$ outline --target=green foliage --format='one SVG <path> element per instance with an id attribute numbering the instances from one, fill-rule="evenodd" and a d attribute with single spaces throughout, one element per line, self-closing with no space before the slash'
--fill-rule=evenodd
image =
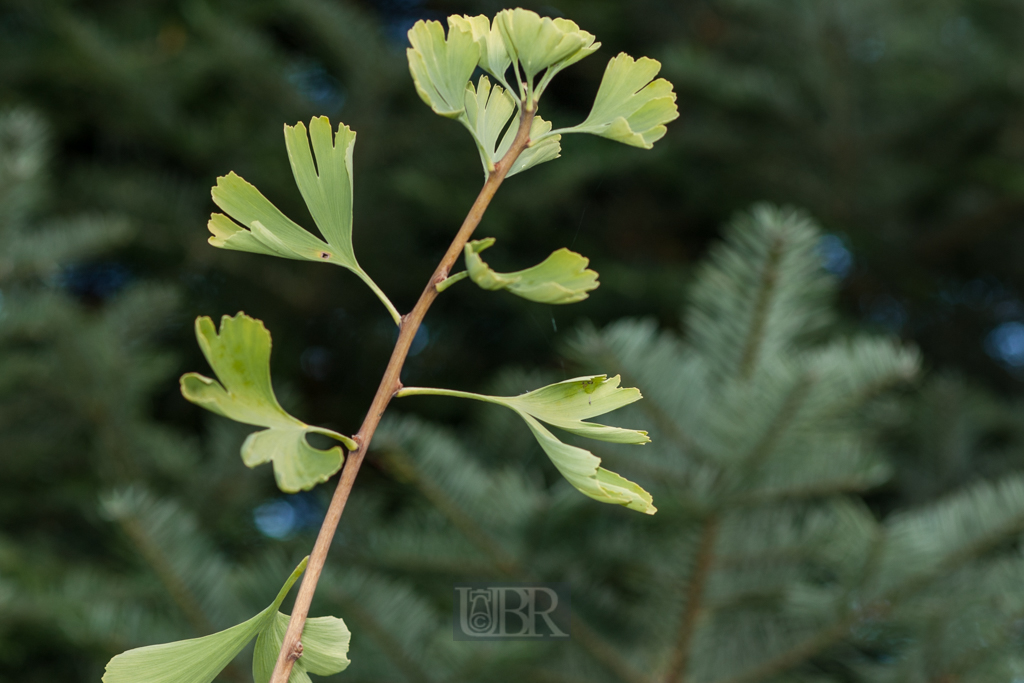
<path id="1" fill-rule="evenodd" d="M 528 300 L 551 304 L 566 304 L 581 301 L 589 297 L 588 292 L 598 287 L 598 273 L 585 267 L 589 264 L 588 258 L 564 248 L 555 252 L 539 264 L 530 268 L 510 273 L 497 273 L 480 258 L 479 253 L 495 244 L 493 238 L 469 241 L 463 251 L 469 277 L 480 287 L 487 290 L 506 290 Z"/>
<path id="2" fill-rule="evenodd" d="M 211 683 L 254 637 L 257 641 L 254 659 L 254 677 L 258 683 L 267 683 L 280 645 L 279 629 L 282 619 L 287 625 L 287 616 L 280 613 L 278 609 L 291 588 L 306 568 L 307 557 L 290 575 L 274 600 L 267 608 L 249 620 L 226 630 L 200 638 L 134 649 L 117 656 L 109 662 L 103 679 L 104 683 L 136 683 L 141 680 L 156 683 Z M 343 622 L 332 617 L 324 617 L 309 622 L 308 633 L 304 632 L 304 646 L 302 664 L 288 680 L 297 683 L 309 682 L 304 670 L 323 675 L 338 673 L 349 663 L 346 657 L 349 633 Z M 267 658 L 272 657 L 268 669 Z"/>
<path id="3" fill-rule="evenodd" d="M 285 412 L 274 395 L 269 375 L 270 335 L 261 322 L 240 314 L 223 318 L 219 335 L 209 317 L 196 320 L 197 341 L 220 382 L 191 372 L 180 379 L 182 393 L 188 400 L 235 421 L 268 428 L 250 435 L 242 446 L 242 461 L 251 468 L 272 460 L 278 487 L 286 493 L 308 490 L 330 478 L 344 463 L 340 446 L 319 451 L 305 440 L 311 432 L 333 437 L 350 450 L 368 447 L 389 398 L 404 393 L 395 389 L 416 331 L 433 298 L 456 279 L 428 286 L 411 315 L 403 318 L 356 262 L 352 244 L 352 148 L 356 135 L 342 123 L 335 138 L 326 116 L 312 119 L 308 135 L 303 125 L 285 126 L 285 139 L 295 181 L 326 243 L 300 227 L 235 172 L 219 178 L 211 197 L 226 214 L 213 214 L 208 224 L 213 246 L 292 259 L 332 261 L 356 273 L 385 304 L 401 331 L 394 352 L 360 434 L 361 443 L 330 430 L 310 427 Z M 493 33 L 478 21 L 450 18 L 447 38 L 440 23 L 418 21 L 408 33 L 411 46 L 407 51 L 411 74 L 421 99 L 442 116 L 459 119 L 475 137 L 485 170 L 485 185 L 437 272 L 447 273 L 456 254 L 476 227 L 503 177 L 559 156 L 558 135 L 551 132 L 551 124 L 535 117 L 539 98 L 555 73 L 595 51 L 594 37 L 569 20 L 544 18 L 519 8 L 502 12 L 495 19 L 521 88 L 518 101 L 483 77 L 476 91 L 469 79 L 477 66 L 497 67 L 505 62 L 489 43 Z M 622 443 L 646 443 L 646 434 L 581 422 L 641 398 L 638 391 L 617 390 L 618 378 L 607 384 L 603 375 L 563 383 L 520 396 L 502 398 L 462 394 L 501 404 L 519 413 L 562 475 L 587 496 L 653 515 L 652 497 L 639 486 L 599 466 L 601 458 L 557 439 L 536 418 L 589 438 Z M 207 683 L 259 632 L 254 670 L 260 683 L 273 677 L 276 661 L 287 662 L 286 676 L 299 657 L 274 658 L 271 649 L 298 647 L 313 590 L 301 594 L 295 611 L 301 615 L 278 633 L 272 607 L 246 623 L 211 636 L 130 652 L 112 661 L 114 675 L 194 678 Z M 534 268 L 502 276 L 490 270 L 477 255 L 494 240 L 468 245 L 464 252 L 469 276 L 486 289 L 508 289 L 522 297 L 548 303 L 570 303 L 584 299 L 596 285 L 597 273 L 586 270 L 587 259 L 563 249 Z M 621 87 L 601 89 L 597 105 L 630 116 L 639 108 L 632 105 L 633 93 Z M 332 673 L 344 656 L 321 663 L 313 651 L 311 663 L 295 666 L 296 680 L 306 680 L 306 671 Z M 347 649 L 348 631 L 313 625 L 320 640 L 343 637 Z M 322 568 L 327 547 L 319 544 L 312 557 L 314 589 Z M 654 117 L 638 117 L 647 123 L 662 123 L 663 106 Z M 346 488 L 339 499 L 342 505 L 328 514 L 340 515 L 349 492 Z M 517 105 L 516 122 L 498 139 Z M 659 83 L 654 84 L 660 96 L 671 93 Z M 543 70 L 544 78 L 534 87 L 534 78 Z M 528 79 L 520 82 L 519 65 Z M 178 672 L 180 662 L 193 662 Z"/>
<path id="4" fill-rule="evenodd" d="M 623 53 L 609 61 L 592 109 L 586 120 L 577 126 L 560 131 L 564 133 L 577 132 L 594 134 L 633 146 L 649 149 L 664 136 L 667 130 L 665 124 L 679 117 L 671 82 L 664 79 L 653 80 L 662 66 L 654 59 L 644 58 L 637 60 Z"/>
<path id="5" fill-rule="evenodd" d="M 285 140 L 294 177 L 316 223 L 327 242 L 323 242 L 289 219 L 250 184 L 233 172 L 220 178 L 212 191 L 213 202 L 249 230 L 242 229 L 223 214 L 213 214 L 208 224 L 211 233 L 210 244 L 217 247 L 294 259 L 335 263 L 352 271 L 370 287 L 386 306 L 398 325 L 400 316 L 386 297 L 357 263 L 352 247 L 352 152 L 356 134 L 342 124 L 333 140 L 330 122 L 325 116 L 311 119 L 309 135 L 317 161 L 316 167 L 311 156 L 305 127 L 301 122 L 293 126 L 285 125 Z"/>
<path id="6" fill-rule="evenodd" d="M 977 484 L 968 495 L 950 498 L 980 474 L 993 482 L 1020 465 L 1019 408 L 958 380 L 929 381 L 916 401 L 867 400 L 906 368 L 885 338 L 836 339 L 823 299 L 767 312 L 761 348 L 747 355 L 742 335 L 756 327 L 760 283 L 751 269 L 727 268 L 732 288 L 713 288 L 702 306 L 710 318 L 739 316 L 702 337 L 692 306 L 682 337 L 648 322 L 619 325 L 583 339 L 608 355 L 589 372 L 615 371 L 628 361 L 647 400 L 626 408 L 657 440 L 621 462 L 611 447 L 597 454 L 659 495 L 661 529 L 582 500 L 567 485 L 543 486 L 545 459 L 510 412 L 483 412 L 460 436 L 411 418 L 391 421 L 371 455 L 393 480 L 372 481 L 346 514 L 345 568 L 328 571 L 322 609 L 361 618 L 349 680 L 631 680 L 661 676 L 680 647 L 664 645 L 689 596 L 707 499 L 740 518 L 716 532 L 743 542 L 714 548 L 710 597 L 694 610 L 699 637 L 730 666 L 761 665 L 762 648 L 782 646 L 836 579 L 873 571 L 861 549 L 888 529 L 890 508 L 915 508 L 919 522 L 903 516 L 909 547 L 893 541 L 889 566 L 920 555 L 930 570 L 894 598 L 871 604 L 856 587 L 842 596 L 853 626 L 823 618 L 813 640 L 745 673 L 746 680 L 1008 680 L 1018 676 L 1019 560 L 1013 555 L 1017 486 Z M 174 291 L 142 284 L 84 306 L 57 283 L 78 262 L 122 244 L 130 233 L 122 216 L 51 218 L 51 214 L 97 207 L 131 215 L 146 259 L 141 272 L 173 273 L 201 293 L 188 306 L 237 311 L 237 291 L 260 298 L 279 350 L 325 342 L 300 321 L 344 305 L 345 322 L 326 331 L 331 349 L 352 358 L 386 340 L 341 273 L 304 271 L 191 249 L 202 188 L 229 163 L 298 218 L 267 130 L 337 106 L 304 94 L 298 77 L 323 65 L 345 99 L 341 115 L 377 147 L 361 158 L 362 220 L 376 235 L 359 253 L 397 302 L 420 291 L 421 261 L 457 217 L 462 179 L 448 155 L 458 144 L 440 125 L 424 133 L 402 98 L 408 81 L 375 24 L 347 2 L 274 2 L 169 8 L 114 2 L 93 8 L 19 3 L 0 11 L 3 96 L 47 108 L 58 129 L 60 192 L 50 197 L 41 182 L 0 185 L 0 212 L 32 210 L 16 232 L 24 245 L 47 224 L 68 229 L 37 240 L 17 271 L 8 269 L 9 231 L 0 250 L 0 444 L 5 514 L 0 548 L 0 669 L 15 680 L 96 680 L 76 662 L 104 659 L 126 647 L 211 633 L 254 613 L 266 598 L 235 604 L 255 575 L 277 572 L 266 595 L 288 570 L 249 528 L 250 510 L 271 494 L 236 463 L 241 433 L 225 420 L 210 421 L 204 448 L 151 420 L 150 410 L 175 413 L 163 391 L 172 362 L 153 343 L 173 309 Z M 648 44 L 687 102 L 687 121 L 645 172 L 626 156 L 580 155 L 510 189 L 510 202 L 489 216 L 502 243 L 540 258 L 554 248 L 540 243 L 586 211 L 585 251 L 602 264 L 606 307 L 582 309 L 600 321 L 636 309 L 671 317 L 689 257 L 701 251 L 719 217 L 757 196 L 806 204 L 855 254 L 854 276 L 844 281 L 843 312 L 869 316 L 887 293 L 907 308 L 902 334 L 921 339 L 932 363 L 951 364 L 1012 384 L 978 344 L 1018 293 L 1015 118 L 1020 99 L 1012 77 L 1020 9 L 1011 3 L 754 4 L 742 1 L 668 8 L 596 2 L 562 7 L 611 44 Z M 457 651 L 446 639 L 443 603 L 451 578 L 498 576 L 571 578 L 578 617 L 591 627 L 560 652 L 516 647 Z M 514 319 L 483 345 L 459 344 L 443 316 L 412 374 L 478 379 L 485 359 L 522 362 L 548 354 L 546 341 L 513 297 L 496 297 L 463 337 L 474 342 Z M 96 518 L 94 491 L 140 479 L 179 498 L 157 504 L 167 526 L 188 519 L 154 560 L 144 536 L 111 537 L 109 524 Z M 345 382 L 302 381 L 317 423 L 354 411 L 376 365 L 346 368 Z M 728 456 L 754 450 L 735 432 L 786 422 L 763 417 L 768 407 L 829 405 L 771 436 L 763 468 L 736 473 Z M 779 403 L 779 391 L 757 380 L 749 397 L 736 377 L 748 365 L 752 377 L 772 369 L 783 389 L 791 370 L 812 378 L 809 398 Z M 508 57 L 498 26 L 469 20 L 485 72 Z M 511 375 L 490 394 L 513 395 L 580 371 L 549 377 Z M 881 458 L 861 421 L 863 412 L 897 434 Z M 179 576 L 211 623 L 195 623 L 169 576 Z M 995 274 L 977 300 L 957 299 L 980 274 Z M 838 489 L 852 509 L 822 505 Z M 123 234 L 111 239 L 89 237 L 89 225 Z M 278 390 L 287 386 L 289 363 L 276 364 Z M 553 120 L 570 113 L 563 101 L 550 103 Z M 965 544 L 960 524 L 986 543 Z M 709 423 L 678 419 L 691 410 Z M 741 488 L 764 474 L 763 489 Z M 859 508 L 866 489 L 873 515 Z"/>
<path id="7" fill-rule="evenodd" d="M 498 27 L 517 75 L 517 81 L 520 85 L 520 96 L 523 101 L 537 102 L 552 79 L 559 72 L 593 53 L 600 47 L 600 43 L 595 43 L 595 36 L 580 29 L 578 25 L 569 19 L 541 17 L 536 13 L 522 8 L 504 10 L 496 15 L 494 22 Z M 534 78 L 543 71 L 544 77 L 535 86 Z M 518 78 L 520 68 L 525 79 Z"/>
<path id="8" fill-rule="evenodd" d="M 303 653 L 289 677 L 289 682 L 309 683 L 307 672 L 322 676 L 329 676 L 343 671 L 350 664 L 347 655 L 351 634 L 342 620 L 332 617 L 319 617 L 307 620 L 302 633 Z M 254 678 L 257 683 L 266 683 L 270 680 L 283 640 L 288 623 L 288 616 L 278 612 L 269 627 L 260 632 L 254 649 Z"/>
<path id="9" fill-rule="evenodd" d="M 492 87 L 486 76 L 481 76 L 478 87 L 474 88 L 472 82 L 468 83 L 465 98 L 465 114 L 460 119 L 470 132 L 477 144 L 486 177 L 495 169 L 495 164 L 507 153 L 513 142 L 519 126 L 519 113 L 509 125 L 510 117 L 515 109 L 515 101 L 510 94 L 497 85 Z M 516 160 L 507 174 L 512 176 L 533 166 L 558 158 L 561 150 L 559 142 L 561 135 L 548 135 L 552 125 L 538 116 L 532 121 L 530 136 L 536 143 L 527 148 Z M 502 140 L 498 144 L 499 134 Z"/>
<path id="10" fill-rule="evenodd" d="M 407 50 L 410 69 L 419 97 L 437 114 L 459 120 L 475 139 L 486 178 L 511 147 L 524 112 L 534 113 L 544 91 L 559 72 L 593 53 L 600 47 L 593 36 L 568 19 L 543 17 L 530 10 L 520 8 L 498 12 L 492 23 L 486 16 L 450 16 L 447 39 L 439 21 L 418 21 L 408 33 L 413 47 Z M 589 118 L 578 126 L 552 131 L 552 124 L 536 116 L 531 123 L 528 147 L 508 171 L 509 176 L 560 156 L 560 133 L 590 133 L 649 150 L 666 132 L 665 124 L 679 117 L 671 84 L 663 79 L 651 82 L 661 67 L 657 61 L 643 57 L 638 63 L 623 53 L 610 61 Z M 483 75 L 476 86 L 469 80 L 476 66 L 482 68 L 504 86 L 494 85 Z M 510 87 L 506 77 L 509 67 L 514 71 L 518 94 Z"/>
<path id="11" fill-rule="evenodd" d="M 422 100 L 437 113 L 448 118 L 458 118 L 464 113 L 466 85 L 480 60 L 481 48 L 474 40 L 472 31 L 449 20 L 449 29 L 447 39 L 441 23 L 434 21 L 418 21 L 409 32 L 409 40 L 412 45 L 407 51 L 410 69 L 416 89 Z"/>
<path id="12" fill-rule="evenodd" d="M 406 388 L 399 391 L 397 396 L 438 395 L 468 398 L 504 406 L 512 410 L 522 418 L 556 468 L 578 490 L 597 501 L 622 505 L 630 509 L 649 514 L 655 513 L 651 495 L 638 485 L 600 467 L 601 459 L 584 449 L 563 443 L 542 425 L 541 421 L 579 436 L 612 443 L 641 444 L 649 442 L 647 432 L 606 426 L 582 421 L 609 412 L 639 400 L 641 396 L 637 389 L 619 388 L 619 376 L 609 379 L 603 374 L 563 381 L 519 396 L 501 397 L 440 389 Z"/>
<path id="13" fill-rule="evenodd" d="M 189 373 L 181 377 L 181 391 L 186 399 L 211 411 L 239 422 L 268 428 L 249 435 L 242 447 L 242 460 L 249 468 L 273 461 L 275 478 L 280 489 L 292 493 L 310 488 L 325 481 L 341 468 L 344 457 L 340 447 L 321 450 L 310 446 L 305 437 L 312 433 L 321 434 L 339 441 L 350 451 L 358 446 L 351 438 L 326 429 L 307 425 L 285 412 L 274 395 L 269 370 L 271 343 L 270 334 L 261 322 L 240 313 L 233 317 L 223 316 L 219 335 L 210 317 L 201 317 L 196 320 L 196 337 L 207 360 L 216 373 L 219 382 L 195 373 Z"/>

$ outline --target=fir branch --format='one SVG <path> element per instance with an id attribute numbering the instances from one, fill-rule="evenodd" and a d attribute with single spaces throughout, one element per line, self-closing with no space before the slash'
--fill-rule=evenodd
<path id="1" fill-rule="evenodd" d="M 830 627 L 803 641 L 786 651 L 744 672 L 726 679 L 720 679 L 714 683 L 756 683 L 784 672 L 812 657 L 822 650 L 841 640 L 860 619 L 860 612 L 850 615 L 834 624 Z"/>
<path id="2" fill-rule="evenodd" d="M 731 500 L 732 504 L 738 507 L 757 507 L 765 505 L 802 500 L 824 499 L 843 494 L 857 494 L 864 493 L 878 486 L 880 482 L 875 478 L 867 476 L 852 476 L 842 479 L 822 482 L 817 484 L 806 484 L 788 488 L 758 491 L 736 497 Z"/>
<path id="3" fill-rule="evenodd" d="M 685 677 L 693 637 L 702 608 L 705 586 L 708 580 L 714 560 L 714 549 L 718 534 L 719 520 L 717 516 L 708 516 L 703 523 L 693 569 L 688 580 L 685 595 L 685 605 L 664 681 L 668 683 L 673 683 Z"/>
<path id="4" fill-rule="evenodd" d="M 659 431 L 673 441 L 686 456 L 695 458 L 705 463 L 717 464 L 715 460 L 698 445 L 695 440 L 686 433 L 668 411 L 663 408 L 648 391 L 643 400 L 637 404 L 653 421 Z M 624 356 L 615 352 L 607 342 L 603 335 L 593 335 L 588 341 L 598 348 L 588 348 L 589 355 L 597 356 L 600 360 L 600 366 L 607 371 L 612 371 L 621 376 L 623 384 L 627 386 L 640 386 L 644 384 L 627 368 L 628 364 Z"/>
<path id="5" fill-rule="evenodd" d="M 138 521 L 130 516 L 119 516 L 118 520 L 122 528 L 139 550 L 140 554 L 150 566 L 194 631 L 198 634 L 205 635 L 215 632 L 216 628 L 210 623 L 196 598 L 183 580 L 171 568 L 171 564 L 157 543 L 153 542 Z M 249 678 L 234 662 L 230 662 L 222 673 L 236 683 L 249 683 Z"/>
<path id="6" fill-rule="evenodd" d="M 498 570 L 505 575 L 513 575 L 521 572 L 516 558 L 509 553 L 465 511 L 435 482 L 423 473 L 406 453 L 398 448 L 388 448 L 387 458 L 392 466 L 397 466 L 404 475 L 408 476 L 426 498 L 473 544 L 480 548 Z"/>
<path id="7" fill-rule="evenodd" d="M 787 394 L 785 399 L 768 428 L 742 461 L 746 477 L 752 477 L 759 467 L 772 452 L 782 437 L 795 421 L 810 394 L 812 388 L 817 378 L 809 373 L 804 373 L 794 384 Z"/>
<path id="8" fill-rule="evenodd" d="M 761 275 L 757 298 L 755 303 L 750 326 L 739 361 L 738 372 L 740 378 L 747 380 L 753 375 L 763 342 L 772 301 L 779 275 L 779 268 L 785 251 L 786 241 L 780 236 L 776 236 L 770 244 Z"/>
<path id="9" fill-rule="evenodd" d="M 494 568 L 506 576 L 526 581 L 538 580 L 529 571 L 503 549 L 498 541 L 454 500 L 416 466 L 414 461 L 406 456 L 401 462 L 405 472 L 425 495 L 452 523 L 466 538 L 488 556 Z M 570 626 L 574 640 L 596 661 L 601 664 L 625 683 L 644 683 L 644 678 L 634 670 L 614 646 L 603 638 L 581 618 L 573 613 Z"/>

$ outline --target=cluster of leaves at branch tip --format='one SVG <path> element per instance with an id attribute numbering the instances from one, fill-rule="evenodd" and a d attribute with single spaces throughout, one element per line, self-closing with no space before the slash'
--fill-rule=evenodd
<path id="1" fill-rule="evenodd" d="M 406 54 L 419 97 L 439 115 L 458 120 L 469 130 L 478 148 L 486 177 L 510 148 L 524 111 L 535 112 L 542 95 L 558 73 L 595 52 L 600 46 L 593 36 L 568 19 L 542 17 L 526 9 L 501 10 L 491 22 L 486 16 L 449 16 L 447 36 L 439 21 L 418 21 L 408 33 L 411 45 Z M 536 116 L 531 126 L 528 147 L 509 170 L 508 176 L 559 157 L 561 134 L 588 133 L 649 150 L 666 132 L 665 125 L 679 116 L 672 84 L 656 77 L 661 63 L 646 57 L 636 60 L 622 52 L 609 61 L 590 114 L 585 121 L 576 126 L 553 130 L 551 123 Z M 469 80 L 477 66 L 496 80 L 494 85 L 483 75 L 476 86 Z M 509 77 L 514 79 L 515 87 L 510 86 Z"/>
<path id="2" fill-rule="evenodd" d="M 103 683 L 212 683 L 225 667 L 255 638 L 253 677 L 256 683 L 269 683 L 290 617 L 277 611 L 291 588 L 306 569 L 308 556 L 296 567 L 270 605 L 251 619 L 228 629 L 203 637 L 133 649 L 114 657 L 106 666 Z M 294 664 L 288 683 L 311 683 L 308 673 L 327 676 L 346 670 L 350 662 L 347 656 L 351 635 L 343 620 L 328 616 L 306 620 L 302 634 L 302 655 Z"/>

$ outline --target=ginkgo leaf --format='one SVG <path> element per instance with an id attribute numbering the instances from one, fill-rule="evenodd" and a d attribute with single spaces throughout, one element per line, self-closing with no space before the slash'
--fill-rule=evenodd
<path id="1" fill-rule="evenodd" d="M 473 86 L 472 82 L 468 83 L 465 92 L 465 113 L 459 119 L 471 133 L 477 145 L 486 177 L 495 167 L 495 162 L 501 158 L 495 155 L 499 137 L 507 125 L 516 108 L 515 101 L 501 85 L 491 86 L 490 80 L 485 76 L 481 76 L 477 87 Z"/>
<path id="2" fill-rule="evenodd" d="M 615 443 L 641 444 L 650 442 L 647 432 L 606 426 L 582 421 L 587 419 L 613 411 L 641 399 L 642 395 L 638 389 L 620 387 L 620 376 L 609 378 L 604 374 L 567 380 L 538 389 L 519 396 L 504 399 L 506 403 L 551 425 L 588 438 Z"/>
<path id="3" fill-rule="evenodd" d="M 356 133 L 344 124 L 339 124 L 336 137 L 332 133 L 331 123 L 326 116 L 311 118 L 308 134 L 304 124 L 300 121 L 294 126 L 284 125 L 284 132 L 287 151 L 293 174 L 300 191 L 319 230 L 332 248 L 331 259 L 352 270 L 361 270 L 355 258 L 352 243 L 353 185 L 352 168 L 352 157 Z M 316 165 L 310 150 L 310 142 L 316 158 Z"/>
<path id="4" fill-rule="evenodd" d="M 407 49 L 408 62 L 417 92 L 421 98 L 435 113 L 451 118 L 457 118 L 463 111 L 466 86 L 479 61 L 482 47 L 475 41 L 470 27 L 452 17 L 449 21 L 447 40 L 442 25 L 436 21 L 417 21 L 407 33 L 412 47 Z"/>
<path id="5" fill-rule="evenodd" d="M 278 609 L 291 588 L 304 571 L 308 562 L 308 556 L 296 568 L 288 578 L 271 605 L 249 620 L 223 631 L 203 637 L 133 649 L 116 656 L 107 663 L 102 683 L 211 683 L 250 641 L 272 625 Z M 348 640 L 344 639 L 343 645 L 347 651 Z M 332 649 L 343 644 L 327 647 Z"/>
<path id="6" fill-rule="evenodd" d="M 573 22 L 567 19 L 542 17 L 530 10 L 518 9 L 500 11 L 493 21 L 498 27 L 508 53 L 522 68 L 527 85 L 527 92 L 522 94 L 524 98 L 528 95 L 536 102 L 553 76 L 566 67 L 593 53 L 600 47 L 600 43 L 595 43 L 595 36 L 581 29 Z M 535 88 L 533 82 L 536 75 L 547 70 L 540 84 Z"/>
<path id="7" fill-rule="evenodd" d="M 497 79 L 508 88 L 505 78 L 506 72 L 511 63 L 511 59 L 506 48 L 497 23 L 492 24 L 488 17 L 481 15 L 472 17 L 454 15 L 449 17 L 449 23 L 471 32 L 474 40 L 480 48 L 479 66 Z"/>
<path id="8" fill-rule="evenodd" d="M 482 76 L 475 88 L 472 83 L 467 84 L 464 115 L 459 118 L 473 136 L 478 148 L 486 177 L 495 167 L 496 162 L 505 156 L 513 143 L 519 127 L 520 116 L 516 115 L 510 125 L 509 121 L 516 109 L 516 102 L 507 91 L 498 84 L 492 86 L 487 76 Z M 506 176 L 512 176 L 531 167 L 560 157 L 560 136 L 556 135 L 542 138 L 538 144 L 528 146 L 515 161 Z M 531 124 L 531 138 L 541 138 L 551 130 L 551 123 L 535 115 Z M 502 141 L 498 145 L 499 135 Z"/>
<path id="9" fill-rule="evenodd" d="M 219 336 L 210 317 L 199 317 L 196 321 L 196 334 L 200 347 L 220 382 L 195 373 L 189 373 L 181 377 L 181 391 L 186 399 L 211 411 L 239 422 L 268 428 L 249 435 L 242 447 L 242 460 L 249 468 L 272 461 L 278 488 L 290 493 L 308 489 L 326 480 L 341 468 L 344 456 L 339 446 L 322 451 L 309 445 L 306 438 L 311 432 L 334 438 L 351 451 L 358 446 L 351 438 L 327 429 L 307 425 L 284 411 L 273 392 L 269 367 L 271 344 L 270 334 L 260 321 L 239 313 L 235 317 L 223 316 Z"/>
<path id="10" fill-rule="evenodd" d="M 343 620 L 330 616 L 309 619 L 305 622 L 300 641 L 303 647 L 301 657 L 295 661 L 288 683 L 311 683 L 307 672 L 324 676 L 336 674 L 347 668 L 350 662 L 347 656 L 351 634 Z M 262 631 L 257 638 L 253 658 L 253 676 L 255 683 L 269 683 L 287 629 L 290 617 L 279 612 L 269 626 Z"/>
<path id="11" fill-rule="evenodd" d="M 648 149 L 666 133 L 666 124 L 679 116 L 672 84 L 664 79 L 653 80 L 662 67 L 658 61 L 644 57 L 636 60 L 623 52 L 609 61 L 590 114 L 585 121 L 577 126 L 559 131 L 563 133 L 588 133 L 604 137 L 630 145 Z"/>
<path id="12" fill-rule="evenodd" d="M 481 288 L 489 290 L 505 289 L 518 296 L 537 302 L 553 304 L 565 304 L 577 302 L 587 298 L 588 293 L 599 286 L 597 272 L 586 268 L 589 262 L 588 258 L 564 248 L 556 251 L 538 265 L 523 270 L 510 273 L 499 273 L 490 268 L 478 254 L 494 244 L 494 237 L 468 242 L 464 249 L 464 256 L 469 277 Z"/>
<path id="13" fill-rule="evenodd" d="M 253 186 L 232 171 L 228 175 L 219 177 L 211 193 L 214 201 L 226 214 L 213 214 L 208 226 L 212 235 L 209 239 L 210 244 L 221 248 L 261 253 L 302 260 L 325 261 L 331 258 L 330 246 L 289 219 Z M 263 229 L 258 232 L 252 229 L 257 222 Z M 234 224 L 230 218 L 235 220 L 247 229 Z M 267 233 L 274 237 L 268 240 Z"/>
<path id="14" fill-rule="evenodd" d="M 353 182 L 352 159 L 356 133 L 340 123 L 335 137 L 328 117 L 314 117 L 310 122 L 308 137 L 306 126 L 300 122 L 294 126 L 284 125 L 285 142 L 294 178 L 314 220 L 325 240 L 320 239 L 287 217 L 252 185 L 233 172 L 218 178 L 212 193 L 213 200 L 225 213 L 212 214 L 208 226 L 211 236 L 208 243 L 219 248 L 264 254 L 293 259 L 332 263 L 350 270 L 363 280 L 387 308 L 397 325 L 402 317 L 384 294 L 357 262 L 352 243 Z"/>
<path id="15" fill-rule="evenodd" d="M 539 422 L 529 415 L 520 412 L 520 414 L 551 461 L 570 484 L 589 497 L 600 502 L 622 505 L 629 509 L 648 514 L 653 514 L 657 511 L 653 504 L 652 496 L 640 486 L 615 473 L 600 467 L 601 459 L 584 449 L 561 442 Z"/>
<path id="16" fill-rule="evenodd" d="M 640 444 L 650 442 L 646 432 L 608 426 L 584 421 L 630 404 L 642 397 L 636 388 L 621 388 L 619 376 L 596 375 L 566 380 L 519 396 L 499 397 L 451 390 L 428 388 L 405 388 L 396 393 L 399 397 L 419 395 L 437 395 L 467 398 L 501 405 L 515 411 L 525 422 L 551 461 L 569 483 L 586 495 L 598 501 L 622 505 L 630 509 L 649 514 L 656 512 L 651 495 L 636 484 L 600 467 L 601 459 L 587 450 L 561 442 L 541 422 L 588 438 L 615 443 Z"/>
<path id="17" fill-rule="evenodd" d="M 539 164 L 559 158 L 561 150 L 560 143 L 561 136 L 557 134 L 550 134 L 552 124 L 536 115 L 531 123 L 530 142 L 525 150 L 519 155 L 506 176 L 509 177 Z M 519 125 L 519 117 L 509 127 L 495 155 L 496 159 L 501 159 L 511 146 L 515 138 Z"/>

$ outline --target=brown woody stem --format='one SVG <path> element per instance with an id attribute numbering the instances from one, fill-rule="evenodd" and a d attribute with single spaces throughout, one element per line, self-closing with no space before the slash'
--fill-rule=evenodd
<path id="1" fill-rule="evenodd" d="M 514 142 L 505 156 L 495 165 L 447 251 L 428 282 L 412 311 L 402 317 L 399 336 L 379 386 L 359 431 L 354 438 L 360 446 L 349 454 L 338 485 L 322 524 L 296 599 L 270 683 L 287 683 L 291 670 L 301 651 L 301 634 L 331 544 L 360 467 L 379 423 L 392 397 L 402 387 L 400 375 L 413 340 L 429 308 L 438 295 L 436 285 L 446 279 L 451 268 L 481 220 L 490 202 L 512 165 L 529 143 L 529 134 L 536 110 L 524 110 Z"/>

